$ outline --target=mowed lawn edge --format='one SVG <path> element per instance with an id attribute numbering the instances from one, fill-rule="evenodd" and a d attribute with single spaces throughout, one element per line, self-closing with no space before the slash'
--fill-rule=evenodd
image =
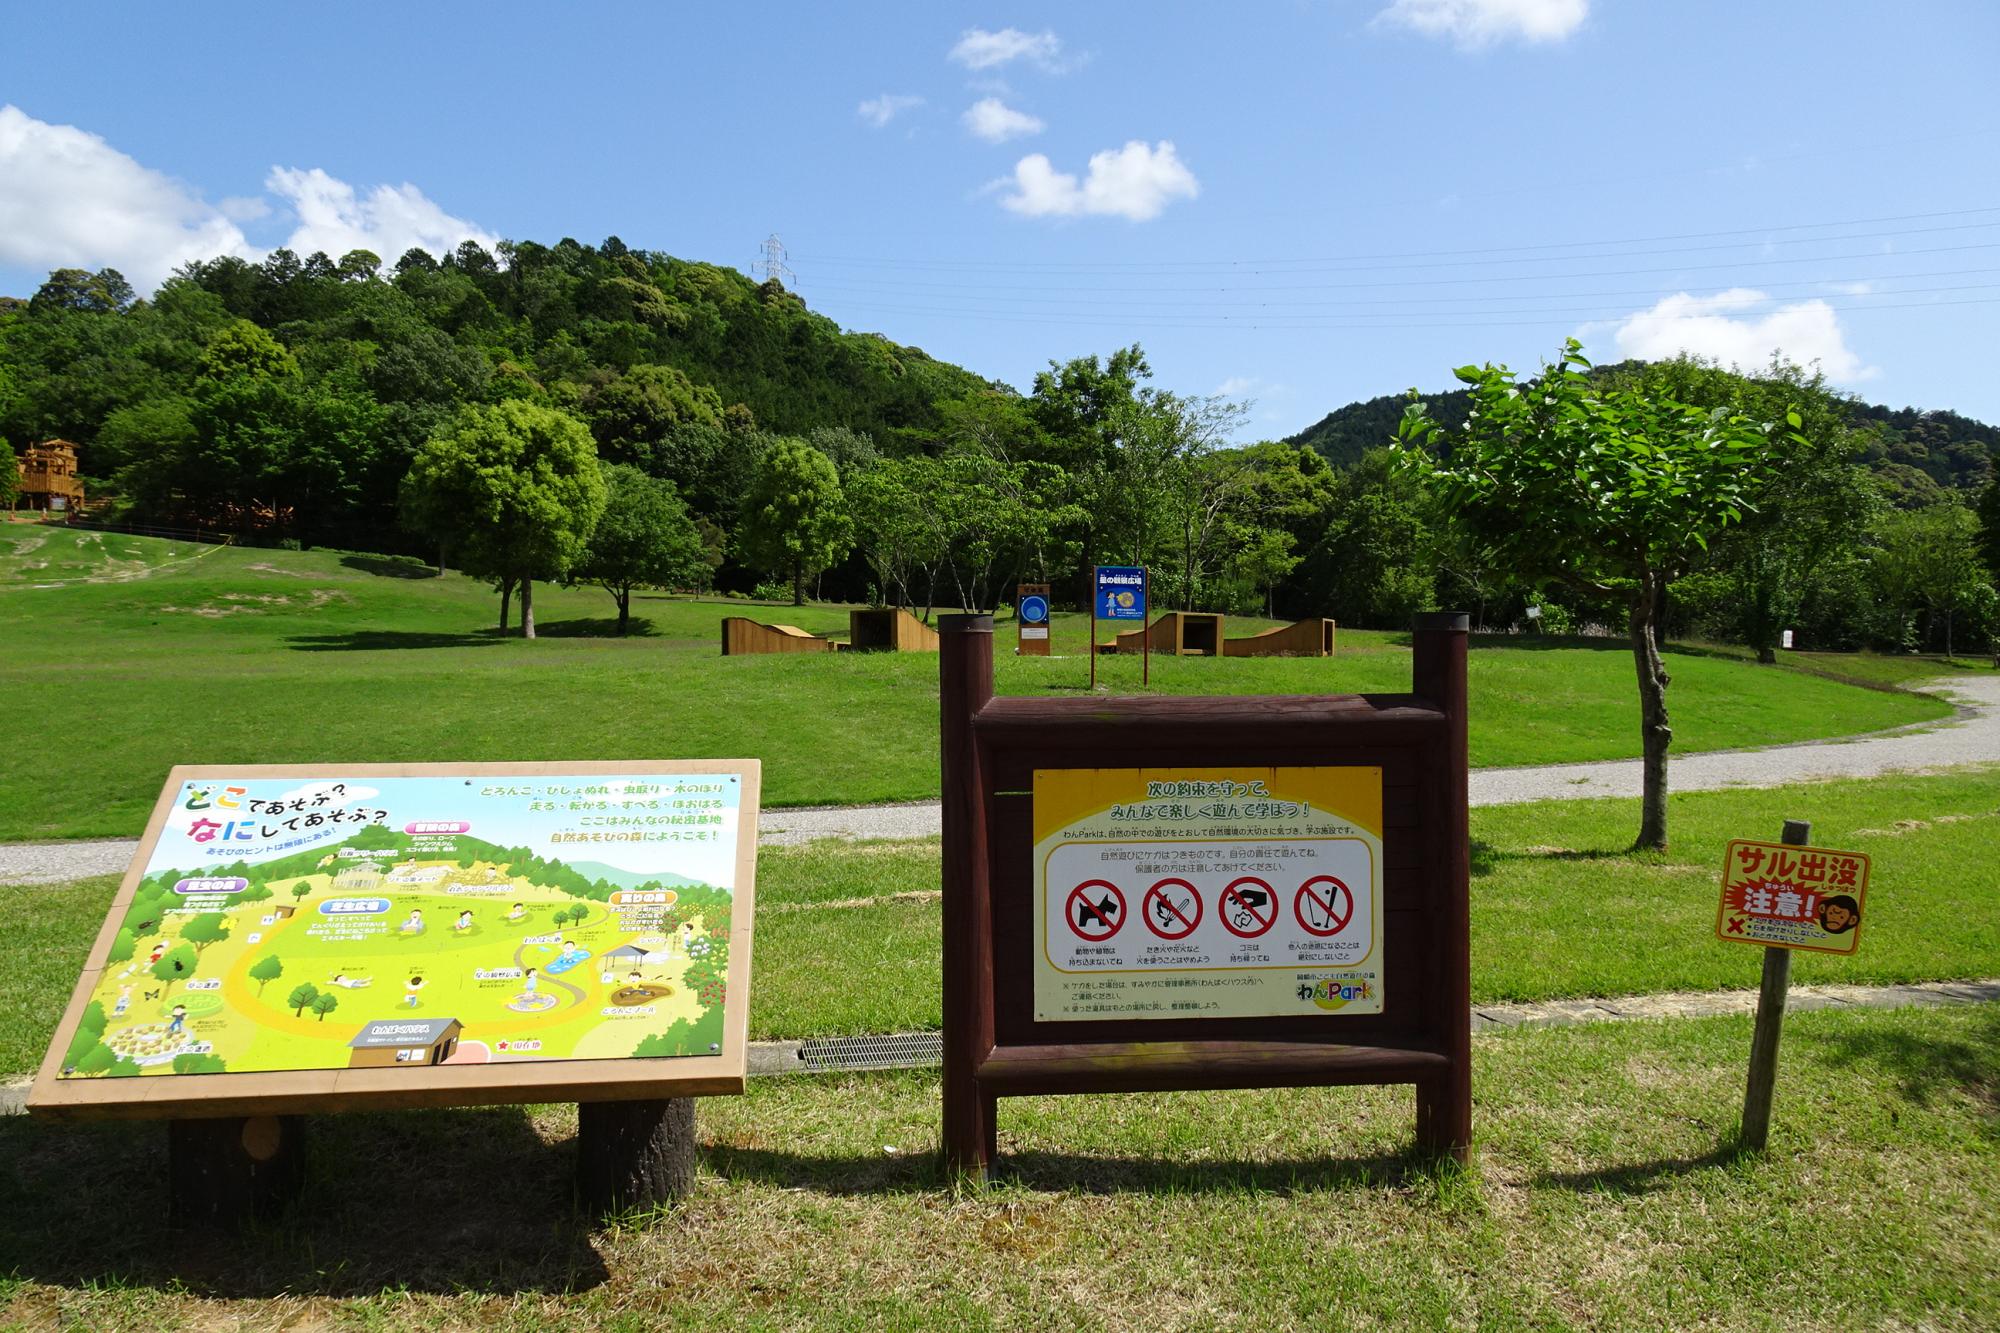
<path id="1" fill-rule="evenodd" d="M 0 842 L 137 834 L 169 768 L 176 763 L 358 762 L 757 757 L 765 762 L 765 803 L 776 806 L 917 800 L 936 796 L 937 660 L 930 654 L 851 653 L 721 658 L 718 625 L 730 613 L 845 634 L 846 610 L 641 597 L 636 637 L 608 637 L 610 599 L 597 589 L 542 586 L 536 600 L 545 637 L 532 644 L 493 633 L 496 600 L 483 583 L 407 560 L 332 551 L 291 552 L 227 548 L 147 578 L 39 589 L 17 583 L 0 592 L 0 706 L 43 727 L 0 773 Z M 1625 758 L 1637 753 L 1637 705 L 1629 654 L 1618 642 L 1480 639 L 1471 659 L 1473 763 L 1483 767 Z M 1677 753 L 1851 735 L 1948 717 L 1949 704 L 1695 649 L 1669 654 Z M 1165 694 L 1403 692 L 1410 686 L 1406 635 L 1343 629 L 1335 659 L 1155 658 L 1152 689 Z M 1001 692 L 1074 697 L 1086 685 L 1085 616 L 1057 617 L 1058 659 L 1014 658 L 1004 621 L 994 639 Z M 1139 689 L 1140 662 L 1113 656 L 1100 661 L 1100 682 L 1117 693 Z M 1231 622 L 1247 633 L 1272 622 Z"/>

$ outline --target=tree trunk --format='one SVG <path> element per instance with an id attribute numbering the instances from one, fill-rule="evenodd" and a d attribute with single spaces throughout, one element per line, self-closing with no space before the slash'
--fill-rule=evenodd
<path id="1" fill-rule="evenodd" d="M 628 634 L 630 589 L 626 588 L 614 593 L 618 607 L 617 634 L 622 637 Z"/>
<path id="2" fill-rule="evenodd" d="M 1766 665 L 1775 664 L 1775 650 L 1767 644 L 1759 644 L 1757 651 L 1757 663 Z"/>
<path id="3" fill-rule="evenodd" d="M 522 579 L 521 584 L 521 615 L 522 635 L 524 639 L 532 640 L 536 638 L 532 601 L 532 579 Z"/>
<path id="4" fill-rule="evenodd" d="M 514 580 L 507 579 L 502 581 L 501 590 L 501 606 L 499 620 L 499 632 L 504 635 L 508 629 L 511 600 L 514 587 Z"/>
<path id="5" fill-rule="evenodd" d="M 1642 738 L 1642 821 L 1635 850 L 1664 850 L 1667 844 L 1666 807 L 1671 732 L 1665 696 L 1669 680 L 1656 645 L 1654 616 L 1659 590 L 1654 577 L 1643 577 L 1630 609 L 1630 634 L 1639 686 Z"/>
<path id="6" fill-rule="evenodd" d="M 793 571 L 794 597 L 793 606 L 803 606 L 804 601 L 803 592 L 803 584 L 804 574 L 802 565 L 795 565 Z"/>

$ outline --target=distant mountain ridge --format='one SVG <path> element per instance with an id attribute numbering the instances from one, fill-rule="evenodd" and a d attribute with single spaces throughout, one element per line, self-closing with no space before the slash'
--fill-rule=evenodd
<path id="1" fill-rule="evenodd" d="M 1885 472 L 1904 472 L 1905 485 L 1916 480 L 1908 473 L 1920 473 L 1941 488 L 1972 489 L 1982 487 L 2000 471 L 2000 428 L 1948 410 L 1897 409 L 1858 401 L 1853 410 L 1854 423 L 1879 427 L 1879 438 L 1860 459 Z M 1350 467 L 1369 450 L 1390 444 L 1409 398 L 1405 393 L 1349 403 L 1285 440 L 1287 444 L 1314 449 L 1336 467 Z M 1449 424 L 1463 419 L 1471 401 L 1467 389 L 1420 395 L 1436 419 Z"/>

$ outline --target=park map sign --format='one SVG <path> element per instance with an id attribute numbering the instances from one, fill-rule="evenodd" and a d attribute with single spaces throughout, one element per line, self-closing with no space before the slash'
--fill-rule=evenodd
<path id="1" fill-rule="evenodd" d="M 566 1090 L 615 1098 L 741 1088 L 759 767 L 754 760 L 664 763 L 175 769 L 30 1098 L 33 1108 L 108 1109 L 111 1104 L 330 1099 L 342 1105 L 554 1099 Z"/>

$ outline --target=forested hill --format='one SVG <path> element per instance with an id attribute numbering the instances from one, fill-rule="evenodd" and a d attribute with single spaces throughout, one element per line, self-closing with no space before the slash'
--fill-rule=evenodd
<path id="1" fill-rule="evenodd" d="M 1901 476 L 1905 490 L 1925 484 L 1910 473 L 1920 473 L 1939 487 L 1980 488 L 2000 471 L 2000 428 L 1948 411 L 1924 411 L 1912 408 L 1894 409 L 1857 400 L 1852 403 L 1852 422 L 1860 433 L 1856 459 Z M 1365 453 L 1392 440 L 1408 399 L 1399 393 L 1356 402 L 1335 410 L 1285 443 L 1313 449 L 1337 467 L 1349 467 Z M 1423 396 L 1434 418 L 1451 424 L 1464 419 L 1470 397 L 1464 389 Z M 1604 374 L 1629 368 L 1630 362 L 1600 368 Z"/>
<path id="2" fill-rule="evenodd" d="M 16 447 L 54 436 L 75 442 L 92 489 L 187 505 L 293 513 L 320 538 L 394 521 L 395 491 L 415 446 L 461 403 L 528 397 L 573 411 L 590 425 L 607 457 L 637 460 L 679 427 L 802 433 L 840 427 L 885 441 L 938 426 L 938 405 L 995 387 L 970 372 L 874 334 L 845 332 L 774 281 L 760 285 L 737 271 L 627 247 L 614 237 L 600 244 L 506 242 L 496 255 L 469 241 L 441 261 L 416 248 L 389 265 L 365 250 L 334 258 L 277 250 L 261 265 L 227 257 L 188 266 L 145 301 L 114 271 L 58 270 L 29 301 L 0 298 L 0 435 Z M 185 517 L 227 524 L 229 517 L 213 512 Z M 246 337 L 242 320 L 271 337 Z"/>

